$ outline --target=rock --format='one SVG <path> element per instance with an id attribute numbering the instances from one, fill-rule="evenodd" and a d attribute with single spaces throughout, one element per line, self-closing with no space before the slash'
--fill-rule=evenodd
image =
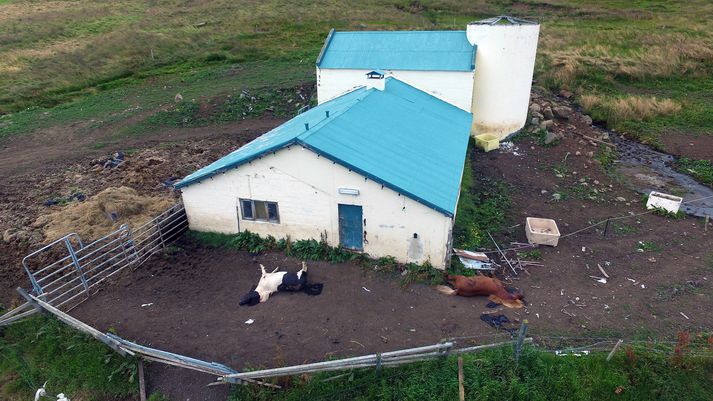
<path id="1" fill-rule="evenodd" d="M 561 96 L 567 99 L 571 98 L 572 97 L 572 93 L 569 91 L 565 89 L 563 89 L 559 92 L 560 96 Z"/>
<path id="2" fill-rule="evenodd" d="M 545 118 L 549 120 L 550 120 L 554 119 L 554 115 L 552 109 L 549 107 L 545 107 L 547 108 L 544 108 L 543 112 L 542 112 Z"/>
<path id="3" fill-rule="evenodd" d="M 533 117 L 530 122 L 532 126 L 538 126 L 540 122 L 540 119 L 536 117 Z"/>
<path id="4" fill-rule="evenodd" d="M 177 103 L 179 103 L 183 101 L 183 98 L 181 94 L 179 93 L 177 93 L 174 98 L 174 101 Z"/>
<path id="5" fill-rule="evenodd" d="M 550 144 L 560 139 L 561 139 L 560 136 L 555 133 L 548 131 L 545 135 L 544 143 L 546 144 Z"/>
<path id="6" fill-rule="evenodd" d="M 544 115 L 542 113 L 538 112 L 532 112 L 531 115 L 531 117 L 534 117 L 539 119 L 542 120 L 544 119 Z"/>
<path id="7" fill-rule="evenodd" d="M 579 156 L 580 154 L 581 156 L 581 152 L 579 150 L 575 152 L 575 155 Z"/>
<path id="8" fill-rule="evenodd" d="M 592 125 L 593 123 L 593 121 L 591 117 L 587 115 L 583 115 L 582 118 L 583 122 L 588 125 Z"/>
<path id="9" fill-rule="evenodd" d="M 568 107 L 564 106 L 557 106 L 552 109 L 553 113 L 557 118 L 564 119 L 569 119 L 572 113 L 572 109 Z"/>
<path id="10" fill-rule="evenodd" d="M 31 227 L 35 228 L 39 228 L 43 227 L 49 223 L 49 217 L 46 215 L 40 215 L 31 225 Z"/>
<path id="11" fill-rule="evenodd" d="M 594 152 L 592 151 L 588 151 L 587 154 L 587 156 L 591 158 L 594 157 Z"/>
<path id="12" fill-rule="evenodd" d="M 554 121 L 552 120 L 545 120 L 540 123 L 539 128 L 543 129 L 547 129 L 552 127 L 554 125 Z"/>
<path id="13" fill-rule="evenodd" d="M 538 113 L 541 111 L 541 107 L 540 105 L 536 103 L 532 103 L 529 107 L 529 111 L 532 113 Z"/>
<path id="14" fill-rule="evenodd" d="M 552 196 L 553 199 L 556 200 L 561 200 L 562 196 L 560 193 L 554 193 Z"/>
<path id="15" fill-rule="evenodd" d="M 605 132 L 601 134 L 599 138 L 601 140 L 609 140 L 609 134 Z"/>
<path id="16" fill-rule="evenodd" d="M 620 196 L 616 198 L 617 201 L 622 202 L 626 202 L 626 199 L 623 197 Z"/>

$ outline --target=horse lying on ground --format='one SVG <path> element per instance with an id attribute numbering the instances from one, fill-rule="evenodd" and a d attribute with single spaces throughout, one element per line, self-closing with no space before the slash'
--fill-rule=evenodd
<path id="1" fill-rule="evenodd" d="M 239 305 L 245 305 L 252 306 L 267 301 L 271 294 L 280 291 L 296 292 L 303 291 L 310 295 L 320 295 L 323 285 L 316 283 L 311 284 L 307 283 L 307 264 L 303 261 L 301 270 L 296 273 L 291 273 L 283 271 L 279 272 L 277 267 L 271 273 L 267 273 L 264 266 L 260 264 L 262 274 L 257 286 L 254 287 L 240 300 Z"/>
<path id="2" fill-rule="evenodd" d="M 448 275 L 447 278 L 453 289 L 447 286 L 441 285 L 436 287 L 439 292 L 448 295 L 457 295 L 469 297 L 472 296 L 488 296 L 491 301 L 512 308 L 522 308 L 525 304 L 523 300 L 523 294 L 518 291 L 509 291 L 499 279 L 479 275 L 468 277 L 461 275 Z"/>

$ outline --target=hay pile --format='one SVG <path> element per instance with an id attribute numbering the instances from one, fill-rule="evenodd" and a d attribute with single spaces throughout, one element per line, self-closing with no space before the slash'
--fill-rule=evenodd
<path id="1" fill-rule="evenodd" d="M 128 223 L 130 227 L 135 228 L 147 222 L 168 208 L 175 202 L 171 199 L 162 197 L 152 197 L 142 196 L 130 187 L 124 186 L 120 187 L 110 187 L 100 192 L 81 203 L 74 203 L 46 216 L 47 223 L 44 228 L 44 234 L 46 239 L 55 239 L 72 232 L 78 233 L 85 242 L 99 238 L 118 228 L 122 224 Z"/>

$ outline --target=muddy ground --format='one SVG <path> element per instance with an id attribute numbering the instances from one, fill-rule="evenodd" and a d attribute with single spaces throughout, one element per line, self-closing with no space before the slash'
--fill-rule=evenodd
<path id="1" fill-rule="evenodd" d="M 446 337 L 496 334 L 494 330 L 479 320 L 487 300 L 446 297 L 421 284 L 402 288 L 399 278 L 374 273 L 352 264 L 310 263 L 311 279 L 326 284 L 323 295 L 281 294 L 254 308 L 238 307 L 238 299 L 258 279 L 258 267 L 248 255 L 231 249 L 209 249 L 183 239 L 178 254 L 158 256 L 134 272 L 126 272 L 117 282 L 71 313 L 102 330 L 114 329 L 120 335 L 147 345 L 223 363 L 238 369 L 248 366 L 274 366 L 320 360 L 330 356 L 362 354 L 432 343 Z M 712 227 L 705 231 L 701 218 L 670 219 L 652 213 L 612 222 L 605 237 L 602 226 L 563 238 L 556 248 L 541 247 L 543 267 L 533 267 L 516 277 L 505 275 L 508 282 L 525 291 L 528 308 L 505 313 L 513 319 L 528 318 L 533 334 L 672 338 L 680 330 L 711 330 L 713 299 Z M 0 190 L 0 228 L 15 226 L 28 230 L 30 239 L 0 242 L 0 301 L 9 304 L 14 296 L 12 288 L 27 281 L 20 269 L 20 257 L 45 239 L 31 238 L 37 216 L 45 212 L 44 200 L 78 186 L 90 196 L 105 187 L 128 183 L 144 194 L 170 193 L 160 182 L 172 177 L 180 177 L 226 153 L 280 123 L 276 120 L 258 120 L 211 128 L 165 131 L 144 142 L 135 142 L 127 164 L 119 169 L 97 169 L 94 161 L 108 150 L 66 149 L 46 163 L 39 154 L 19 152 L 11 142 L 0 150 L 0 170 L 6 177 Z M 597 158 L 601 145 L 582 136 L 607 140 L 604 131 L 592 126 L 577 112 L 566 118 L 556 119 L 550 130 L 563 136 L 557 145 L 545 148 L 535 137 L 515 141 L 513 150 L 474 154 L 474 174 L 507 182 L 513 204 L 509 214 L 512 228 L 495 234 L 503 246 L 526 241 L 522 224 L 526 216 L 554 218 L 564 236 L 607 218 L 646 212 L 640 198 L 614 169 L 607 171 Z M 215 378 L 153 365 L 149 369 L 150 387 L 170 395 L 200 399 L 224 399 L 226 388 L 202 386 Z M 263 264 L 296 269 L 299 261 L 274 253 L 258 257 Z M 611 276 L 605 285 L 589 276 L 602 277 L 598 264 Z M 536 97 L 536 102 L 544 105 L 565 100 Z M 712 149 L 711 140 L 695 147 Z M 12 156 L 22 168 L 13 168 Z M 243 322 L 254 319 L 252 326 Z"/>
<path id="2" fill-rule="evenodd" d="M 77 130 L 73 135 L 66 134 L 64 140 L 50 137 L 40 146 L 40 136 L 45 132 L 14 138 L 0 144 L 0 174 L 3 178 L 0 187 L 0 305 L 12 305 L 19 301 L 14 289 L 27 283 L 27 278 L 21 267 L 22 257 L 53 239 L 44 237 L 44 225 L 36 223 L 38 217 L 62 210 L 63 205 L 44 206 L 47 200 L 67 196 L 79 192 L 90 197 L 108 187 L 129 186 L 143 195 L 156 196 L 177 196 L 163 182 L 172 178 L 180 178 L 200 167 L 213 161 L 283 122 L 279 119 L 266 118 L 238 122 L 217 127 L 208 127 L 165 130 L 143 138 L 132 138 L 108 148 L 90 149 Z M 103 168 L 102 163 L 116 151 L 124 151 L 126 161 L 117 168 Z M 20 231 L 10 238 L 2 236 L 7 230 Z"/>

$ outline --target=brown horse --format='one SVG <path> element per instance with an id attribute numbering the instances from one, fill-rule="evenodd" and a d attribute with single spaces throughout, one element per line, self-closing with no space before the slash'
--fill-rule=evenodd
<path id="1" fill-rule="evenodd" d="M 457 295 L 469 297 L 474 296 L 488 296 L 491 301 L 504 305 L 511 308 L 522 308 L 525 304 L 523 300 L 523 294 L 518 291 L 509 292 L 499 279 L 479 275 L 468 277 L 461 275 L 447 275 L 447 279 L 449 283 L 455 289 L 442 285 L 436 287 L 439 292 L 448 295 Z"/>

